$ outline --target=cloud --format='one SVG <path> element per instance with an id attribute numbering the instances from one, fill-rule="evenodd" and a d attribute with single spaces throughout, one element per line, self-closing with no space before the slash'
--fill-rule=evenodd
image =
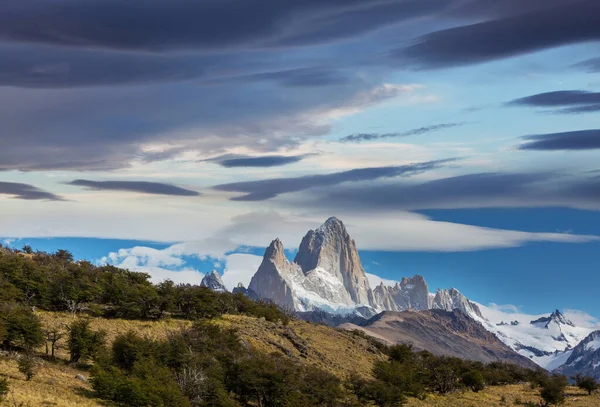
<path id="1" fill-rule="evenodd" d="M 320 192 L 317 196 L 318 203 L 327 207 L 341 206 L 363 210 L 396 209 L 401 210 L 409 210 L 476 207 L 502 205 L 513 202 L 530 200 L 534 201 L 536 197 L 534 185 L 548 180 L 554 175 L 545 173 L 476 173 L 438 179 L 421 183 L 398 182 L 382 184 L 373 184 L 368 187 L 368 194 L 364 187 L 345 186 Z"/>
<path id="2" fill-rule="evenodd" d="M 212 188 L 221 191 L 246 193 L 245 195 L 230 199 L 239 201 L 260 201 L 270 199 L 284 193 L 297 192 L 318 187 L 332 186 L 348 182 L 370 181 L 383 178 L 406 177 L 439 168 L 445 164 L 455 161 L 455 159 L 442 160 L 398 166 L 362 168 L 322 175 L 311 175 L 292 178 L 284 178 L 257 180 L 218 185 Z"/>
<path id="3" fill-rule="evenodd" d="M 534 106 L 539 107 L 549 107 L 570 105 L 591 104 L 595 104 L 600 103 L 600 93 L 577 90 L 566 90 L 562 91 L 558 91 L 542 93 L 522 98 L 516 99 L 508 103 L 508 105 Z"/>
<path id="4" fill-rule="evenodd" d="M 545 151 L 568 150 L 587 150 L 600 149 L 600 129 L 587 130 L 573 131 L 546 134 L 532 135 L 522 137 L 526 142 L 517 147 L 521 150 L 536 150 Z"/>
<path id="5" fill-rule="evenodd" d="M 90 0 L 84 3 L 76 0 L 56 0 L 50 5 L 44 0 L 29 1 L 26 6 L 18 0 L 5 0 L 4 11 L 0 17 L 0 39 L 6 42 L 47 44 L 74 47 L 153 51 L 165 51 L 182 49 L 195 50 L 218 50 L 244 47 L 251 48 L 315 44 L 354 37 L 385 26 L 443 10 L 453 2 L 446 0 L 432 0 L 425 2 L 414 0 L 377 1 L 367 3 L 357 0 L 308 0 L 300 2 L 292 0 L 261 0 L 250 3 L 242 0 L 234 0 L 226 2 L 173 0 L 166 3 L 156 0 Z"/>
<path id="6" fill-rule="evenodd" d="M 581 62 L 574 65 L 576 67 L 584 69 L 588 72 L 591 73 L 600 72 L 600 57 L 595 57 L 597 58 L 592 58 Z"/>
<path id="7" fill-rule="evenodd" d="M 239 284 L 237 283 L 241 283 L 246 287 L 248 287 L 251 279 L 258 269 L 262 260 L 262 256 L 253 255 L 244 253 L 235 253 L 226 255 L 224 271 L 222 277 L 224 284 L 230 291 Z"/>
<path id="8" fill-rule="evenodd" d="M 178 152 L 208 156 L 230 151 L 238 147 L 261 154 L 287 147 L 293 147 L 307 138 L 325 135 L 330 131 L 332 121 L 357 113 L 369 107 L 400 96 L 413 95 L 419 91 L 419 85 L 401 84 L 370 85 L 364 82 L 355 82 L 334 92 L 304 91 L 295 87 L 285 92 L 285 97 L 281 98 L 281 89 L 275 85 L 259 84 L 247 84 L 242 87 L 225 83 L 208 87 L 174 84 L 124 88 L 30 89 L 4 88 L 0 95 L 0 104 L 6 107 L 0 111 L 0 120 L 3 124 L 4 144 L 0 154 L 0 170 L 43 171 L 105 171 L 129 167 L 134 163 L 168 159 Z M 148 154 L 152 145 L 166 145 L 174 147 L 164 152 Z"/>
<path id="9" fill-rule="evenodd" d="M 54 194 L 40 189 L 31 185 L 22 183 L 6 182 L 0 182 L 0 194 L 10 195 L 17 199 L 28 200 L 42 200 L 59 201 L 64 200 L 59 196 Z"/>
<path id="10" fill-rule="evenodd" d="M 255 156 L 241 155 L 230 155 L 228 154 L 205 160 L 205 161 L 216 162 L 221 166 L 226 168 L 249 167 L 271 167 L 282 166 L 295 163 L 300 161 L 307 157 L 307 155 L 286 156 L 282 155 Z"/>
<path id="11" fill-rule="evenodd" d="M 349 135 L 340 139 L 341 142 L 356 142 L 367 141 L 390 138 L 401 138 L 418 135 L 461 126 L 465 125 L 467 123 L 442 123 L 444 124 L 439 124 L 422 127 L 403 132 L 391 133 L 362 133 Z"/>
<path id="12" fill-rule="evenodd" d="M 95 181 L 79 179 L 67 183 L 70 185 L 86 187 L 87 189 L 101 191 L 101 190 L 124 191 L 141 193 L 146 194 L 151 194 L 177 196 L 201 196 L 199 192 L 189 190 L 169 184 L 155 182 L 137 181 Z"/>
<path id="13" fill-rule="evenodd" d="M 558 91 L 542 93 L 517 99 L 507 103 L 508 106 L 523 106 L 563 108 L 552 111 L 555 113 L 570 114 L 594 112 L 600 110 L 600 93 L 596 92 L 583 91 L 579 90 L 566 90 L 564 91 Z"/>
<path id="14" fill-rule="evenodd" d="M 474 64 L 518 55 L 564 45 L 600 40 L 600 3 L 594 0 L 579 0 L 571 2 L 563 2 L 556 6 L 541 9 L 514 16 L 510 16 L 438 31 L 421 37 L 412 45 L 392 53 L 393 57 L 405 62 L 408 60 L 414 62 L 417 67 L 426 68 L 436 68 Z"/>
<path id="15" fill-rule="evenodd" d="M 374 288 L 378 286 L 382 283 L 387 286 L 393 286 L 399 282 L 395 280 L 385 279 L 374 274 L 369 273 L 365 273 L 371 287 Z"/>

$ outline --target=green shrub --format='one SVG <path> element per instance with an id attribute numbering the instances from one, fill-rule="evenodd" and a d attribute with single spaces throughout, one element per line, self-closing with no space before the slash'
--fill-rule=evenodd
<path id="1" fill-rule="evenodd" d="M 461 380 L 462 384 L 466 387 L 470 389 L 474 392 L 479 392 L 485 388 L 485 382 L 484 377 L 481 371 L 475 370 L 470 370 L 462 375 Z"/>
<path id="2" fill-rule="evenodd" d="M 106 334 L 104 331 L 93 331 L 90 327 L 90 321 L 84 319 L 73 322 L 69 327 L 68 347 L 70 352 L 70 361 L 73 363 L 78 363 L 94 357 L 104 346 Z"/>
<path id="3" fill-rule="evenodd" d="M 0 304 L 0 336 L 2 339 L 4 347 L 9 349 L 13 347 L 18 347 L 26 349 L 30 349 L 42 345 L 45 339 L 43 331 L 39 320 L 35 314 L 29 308 L 13 303 Z"/>
<path id="4" fill-rule="evenodd" d="M 7 379 L 5 378 L 0 378 L 0 400 L 1 402 L 8 393 L 10 389 L 9 383 Z"/>
<path id="5" fill-rule="evenodd" d="M 600 385 L 593 377 L 578 375 L 572 378 L 575 380 L 577 386 L 581 389 L 587 391 L 590 396 L 594 391 L 600 389 Z"/>
<path id="6" fill-rule="evenodd" d="M 568 384 L 567 380 L 564 376 L 560 375 L 555 375 L 550 378 L 543 383 L 540 390 L 540 396 L 543 400 L 546 406 L 563 404 L 565 400 L 565 389 Z"/>
<path id="7" fill-rule="evenodd" d="M 37 372 L 37 366 L 34 358 L 31 354 L 27 353 L 28 354 L 21 355 L 18 360 L 18 369 L 21 373 L 25 375 L 27 381 L 31 380 L 35 376 Z"/>

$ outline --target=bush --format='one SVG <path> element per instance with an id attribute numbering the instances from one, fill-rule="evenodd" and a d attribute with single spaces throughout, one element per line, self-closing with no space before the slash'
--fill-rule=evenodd
<path id="1" fill-rule="evenodd" d="M 79 363 L 95 356 L 104 346 L 106 334 L 104 331 L 92 331 L 90 328 L 90 320 L 79 320 L 72 323 L 69 327 L 69 333 L 68 346 L 70 353 L 70 361 L 73 363 Z"/>
<path id="2" fill-rule="evenodd" d="M 479 392 L 485 388 L 485 383 L 483 375 L 481 371 L 474 370 L 470 370 L 462 375 L 461 381 L 464 386 L 470 389 L 474 392 Z"/>
<path id="3" fill-rule="evenodd" d="M 3 342 L 4 347 L 8 349 L 15 347 L 30 349 L 42 345 L 45 339 L 44 334 L 39 319 L 29 308 L 12 303 L 0 304 L 0 336 Z"/>
<path id="4" fill-rule="evenodd" d="M 27 353 L 28 354 L 21 355 L 18 361 L 18 367 L 19 371 L 25 375 L 27 381 L 31 380 L 35 376 L 37 372 L 37 368 L 36 363 L 34 358 L 31 354 Z"/>
<path id="5" fill-rule="evenodd" d="M 600 385 L 593 377 L 578 375 L 572 378 L 575 380 L 577 386 L 581 389 L 587 391 L 590 396 L 595 390 L 600 389 Z"/>
<path id="6" fill-rule="evenodd" d="M 0 378 L 0 401 L 4 400 L 3 399 L 8 393 L 10 389 L 8 380 L 5 378 Z"/>
<path id="7" fill-rule="evenodd" d="M 555 375 L 550 378 L 543 383 L 540 391 L 540 395 L 544 402 L 546 406 L 563 404 L 565 400 L 565 389 L 568 384 L 566 377 L 559 375 Z"/>

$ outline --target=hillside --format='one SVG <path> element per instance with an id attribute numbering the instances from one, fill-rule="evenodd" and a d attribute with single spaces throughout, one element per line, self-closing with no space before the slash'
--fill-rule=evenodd
<path id="1" fill-rule="evenodd" d="M 497 361 L 511 362 L 532 369 L 536 369 L 536 365 L 528 359 L 518 354 L 503 343 L 493 334 L 488 331 L 480 324 L 458 310 L 448 312 L 441 310 L 420 311 L 384 312 L 375 316 L 360 326 L 349 324 L 340 325 L 340 329 L 359 330 L 373 337 L 391 344 L 401 343 L 410 344 L 417 350 L 427 350 L 438 355 L 452 356 L 487 363 Z"/>
<path id="2" fill-rule="evenodd" d="M 370 376 L 374 362 L 386 359 L 384 355 L 368 340 L 352 333 L 294 320 L 286 327 L 251 317 L 226 315 L 216 323 L 237 329 L 243 341 L 265 352 L 280 352 L 297 361 L 318 366 L 340 376 L 346 376 L 352 372 Z M 18 370 L 16 361 L 6 352 L 0 358 L 0 378 L 4 377 L 10 380 L 13 391 L 1 406 L 13 406 L 13 400 L 26 406 L 109 407 L 117 405 L 94 397 L 90 384 L 76 379 L 77 374 L 89 377 L 88 370 L 71 367 L 65 364 L 67 353 L 62 346 L 57 354 L 60 359 L 57 363 L 39 359 L 40 367 L 37 375 L 30 381 L 26 381 Z M 428 395 L 424 401 L 409 397 L 406 405 L 410 407 L 459 407 L 468 406 L 495 407 L 516 405 L 515 400 L 539 402 L 537 390 L 531 390 L 529 385 L 490 386 L 478 393 L 461 391 L 447 395 Z M 159 339 L 164 338 L 170 333 L 190 325 L 188 321 L 171 320 L 165 321 L 139 321 L 116 319 L 93 318 L 91 322 L 92 328 L 106 330 L 110 342 L 118 335 L 131 330 L 143 336 Z M 597 395 L 588 396 L 578 388 L 568 388 L 565 406 L 596 407 L 600 401 Z M 67 313 L 38 312 L 43 324 L 52 323 L 68 324 L 77 318 Z M 503 395 L 508 402 L 501 402 Z"/>
<path id="3" fill-rule="evenodd" d="M 373 363 L 385 359 L 385 355 L 368 340 L 348 332 L 340 331 L 321 325 L 316 325 L 301 321 L 293 321 L 287 326 L 267 321 L 263 319 L 236 315 L 226 315 L 214 322 L 224 327 L 234 328 L 243 342 L 261 352 L 267 353 L 278 352 L 291 359 L 307 365 L 317 366 L 338 376 L 343 379 L 350 373 L 356 373 L 365 377 L 370 377 Z M 89 372 L 84 369 L 78 369 L 67 365 L 68 351 L 62 346 L 57 349 L 58 362 L 52 362 L 39 358 L 39 373 L 28 383 L 19 372 L 13 355 L 5 352 L 0 359 L 0 377 L 9 378 L 13 386 L 15 400 L 31 406 L 81 406 L 88 407 L 113 405 L 94 397 L 90 384 L 80 381 L 75 377 L 79 374 L 89 378 Z M 143 337 L 159 340 L 164 339 L 171 333 L 190 326 L 192 322 L 183 320 L 147 321 L 117 319 L 91 318 L 91 328 L 95 330 L 105 330 L 109 345 L 118 335 L 132 331 Z M 45 312 L 36 312 L 43 325 L 67 325 L 80 318 L 68 313 Z M 44 355 L 44 347 L 38 349 L 39 355 Z"/>

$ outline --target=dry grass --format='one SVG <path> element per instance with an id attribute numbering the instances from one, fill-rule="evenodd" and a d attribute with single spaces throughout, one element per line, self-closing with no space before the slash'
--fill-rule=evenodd
<path id="1" fill-rule="evenodd" d="M 0 405 L 13 407 L 21 404 L 25 407 L 51 406 L 70 407 L 89 407 L 108 406 L 112 405 L 93 398 L 90 385 L 76 379 L 77 373 L 87 377 L 86 373 L 67 366 L 51 363 L 40 360 L 40 365 L 37 373 L 31 381 L 25 381 L 24 376 L 18 371 L 16 359 L 4 357 L 0 359 L 0 376 L 9 379 L 11 392 Z"/>
<path id="2" fill-rule="evenodd" d="M 260 351 L 267 353 L 281 352 L 300 362 L 318 366 L 343 378 L 350 372 L 355 372 L 363 376 L 369 376 L 374 361 L 384 359 L 383 355 L 367 340 L 347 332 L 335 330 L 325 326 L 312 324 L 302 321 L 293 321 L 287 326 L 245 316 L 227 315 L 216 322 L 222 326 L 236 329 L 241 339 Z M 91 329 L 107 331 L 107 337 L 109 344 L 117 336 L 128 331 L 133 331 L 142 336 L 158 340 L 165 339 L 168 333 L 191 325 L 191 322 L 180 320 L 146 321 L 95 318 L 91 320 Z M 44 326 L 65 326 L 79 318 L 67 313 L 38 312 Z M 68 359 L 68 353 L 64 347 L 57 351 L 56 356 L 62 359 Z"/>
<path id="3" fill-rule="evenodd" d="M 348 332 L 300 321 L 293 321 L 287 326 L 244 316 L 226 316 L 216 322 L 222 326 L 236 329 L 241 339 L 258 350 L 267 353 L 280 352 L 297 361 L 322 368 L 342 378 L 353 372 L 369 378 L 374 361 L 386 359 L 368 340 Z M 90 385 L 76 379 L 77 373 L 87 377 L 88 373 L 69 366 L 65 363 L 69 353 L 62 347 L 58 352 L 59 361 L 53 363 L 42 360 L 37 375 L 28 383 L 18 370 L 16 361 L 9 357 L 0 357 L 0 376 L 10 379 L 11 395 L 0 406 L 15 406 L 12 399 L 26 407 L 48 406 L 81 407 L 111 406 L 113 405 L 93 398 Z M 538 390 L 531 390 L 528 385 L 512 385 L 497 387 L 489 387 L 480 393 L 460 392 L 445 396 L 431 395 L 425 400 L 408 399 L 407 407 L 494 407 L 515 406 L 517 401 L 539 403 Z M 133 331 L 143 336 L 155 339 L 164 339 L 168 333 L 190 325 L 189 321 L 171 320 L 152 322 L 94 318 L 91 323 L 93 329 L 106 330 L 109 343 L 122 332 Z M 588 396 L 577 388 L 569 388 L 566 406 L 591 407 L 600 407 L 599 395 Z M 38 312 L 43 324 L 47 326 L 66 326 L 78 318 L 66 313 Z"/>
<path id="4" fill-rule="evenodd" d="M 487 387 L 483 392 L 475 393 L 468 391 L 455 393 L 446 396 L 434 395 L 429 395 L 425 400 L 409 399 L 406 407 L 502 407 L 523 405 L 519 403 L 531 402 L 537 404 L 541 401 L 537 390 L 532 390 L 528 384 L 514 385 Z M 600 397 L 596 394 L 588 396 L 586 392 L 580 390 L 574 387 L 569 387 L 567 393 L 567 402 L 562 406 L 569 407 L 573 406 L 582 407 L 596 407 L 600 406 Z"/>
<path id="5" fill-rule="evenodd" d="M 249 343 L 256 349 L 266 353 L 281 352 L 298 361 L 324 369 L 342 378 L 353 372 L 369 378 L 374 361 L 386 359 L 368 340 L 357 336 L 345 331 L 340 331 L 321 325 L 312 324 L 302 321 L 292 321 L 288 326 L 284 326 L 258 319 L 240 316 L 225 316 L 220 322 L 225 326 L 236 328 L 240 337 Z"/>

